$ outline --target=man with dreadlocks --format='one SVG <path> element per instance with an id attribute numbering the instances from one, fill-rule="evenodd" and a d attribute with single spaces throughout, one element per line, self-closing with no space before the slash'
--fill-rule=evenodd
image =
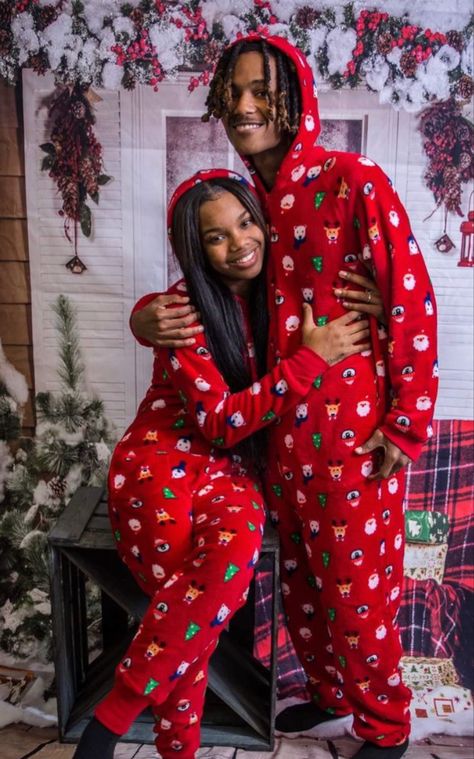
<path id="1" fill-rule="evenodd" d="M 303 54 L 284 39 L 253 34 L 224 51 L 210 88 L 204 119 L 222 118 L 229 140 L 248 166 L 270 223 L 272 247 L 268 268 L 270 324 L 269 363 L 282 360 L 296 350 L 300 341 L 302 302 L 311 303 L 316 323 L 323 324 L 343 313 L 346 290 L 345 268 L 360 276 L 369 270 L 381 291 L 389 328 L 372 321 L 372 350 L 346 360 L 314 379 L 312 391 L 271 430 L 267 490 L 270 513 L 281 534 L 282 589 L 291 637 L 307 675 L 311 702 L 281 712 L 276 727 L 286 732 L 307 729 L 324 721 L 352 714 L 355 733 L 365 741 L 356 754 L 357 759 L 400 759 L 408 747 L 410 690 L 401 681 L 399 663 L 401 648 L 397 621 L 403 570 L 404 523 L 402 509 L 405 464 L 417 457 L 430 430 L 437 385 L 435 306 L 431 283 L 403 206 L 383 171 L 365 156 L 326 150 L 315 144 L 319 133 L 318 100 L 312 72 Z M 181 329 L 195 319 L 190 306 L 161 311 L 158 331 L 156 305 L 167 305 L 162 298 L 132 322 L 135 333 L 165 346 L 188 342 L 198 328 Z M 354 296 L 367 303 L 374 297 L 369 288 Z"/>

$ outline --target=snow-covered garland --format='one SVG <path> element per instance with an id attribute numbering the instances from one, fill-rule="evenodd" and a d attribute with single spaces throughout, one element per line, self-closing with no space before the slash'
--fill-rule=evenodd
<path id="1" fill-rule="evenodd" d="M 444 100 L 451 96 L 465 101 L 472 93 L 472 20 L 463 27 L 434 32 L 428 26 L 436 2 L 425 4 L 425 19 L 413 15 L 395 16 L 386 12 L 359 10 L 361 3 L 329 3 L 324 0 L 270 0 L 190 0 L 172 2 L 161 0 L 55 0 L 12 0 L 0 3 L 0 75 L 14 83 L 21 67 L 28 66 L 41 73 L 51 69 L 58 83 L 78 83 L 114 89 L 121 87 L 131 88 L 140 83 L 156 87 L 165 76 L 174 76 L 179 68 L 200 69 L 200 75 L 191 79 L 190 88 L 207 83 L 223 47 L 238 36 L 254 29 L 285 36 L 305 51 L 314 67 L 317 80 L 332 87 L 353 86 L 365 83 L 369 89 L 380 92 L 380 101 L 415 112 L 434 99 Z M 444 14 L 444 26 L 455 19 Z"/>

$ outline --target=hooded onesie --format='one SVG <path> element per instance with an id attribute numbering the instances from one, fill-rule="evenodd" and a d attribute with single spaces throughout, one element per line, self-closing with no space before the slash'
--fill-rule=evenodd
<path id="1" fill-rule="evenodd" d="M 345 286 L 338 272 L 345 269 L 366 276 L 368 270 L 380 289 L 388 322 L 387 328 L 371 319 L 371 350 L 352 356 L 315 377 L 308 395 L 270 429 L 268 504 L 281 539 L 283 597 L 292 639 L 307 675 L 310 693 L 320 707 L 339 715 L 354 713 L 354 728 L 359 737 L 384 747 L 404 742 L 409 732 L 409 690 L 401 681 L 399 665 L 401 647 L 397 620 L 403 571 L 404 523 L 402 508 L 405 474 L 401 471 L 385 480 L 368 479 L 378 465 L 376 453 L 361 455 L 355 449 L 366 442 L 377 428 L 414 461 L 430 431 L 437 388 L 436 309 L 432 286 L 406 213 L 390 180 L 374 162 L 363 155 L 326 150 L 316 142 L 320 130 L 317 95 L 312 71 L 302 52 L 280 37 L 265 37 L 269 46 L 280 49 L 293 63 L 299 80 L 302 109 L 299 129 L 279 168 L 273 187 L 268 191 L 250 161 L 244 156 L 271 227 L 271 251 L 268 266 L 268 285 L 270 320 L 269 367 L 291 355 L 300 343 L 303 300 L 312 305 L 315 322 L 321 325 L 345 313 L 332 288 Z"/>
<path id="2" fill-rule="evenodd" d="M 299 347 L 264 377 L 257 378 L 246 300 L 239 298 L 249 355 L 243 356 L 255 381 L 246 389 L 232 395 L 207 347 L 205 336 L 199 335 L 194 346 L 173 349 L 155 349 L 152 382 L 135 418 L 113 452 L 109 474 L 109 512 L 119 554 L 151 601 L 133 642 L 117 667 L 114 688 L 96 710 L 97 719 L 116 734 L 124 734 L 141 711 L 150 705 L 156 718 L 157 748 L 163 758 L 178 755 L 183 759 L 193 759 L 199 746 L 200 726 L 207 676 L 208 660 L 216 646 L 219 634 L 245 600 L 261 544 L 265 515 L 259 480 L 249 464 L 226 450 L 293 408 L 308 392 L 315 375 L 325 371 L 327 363 L 307 347 Z M 178 198 L 197 182 L 216 177 L 229 177 L 244 183 L 244 178 L 225 169 L 200 172 L 179 186 L 170 202 L 169 221 Z M 168 291 L 182 294 L 187 291 L 183 279 Z M 151 294 L 137 304 L 138 309 L 155 296 Z"/>

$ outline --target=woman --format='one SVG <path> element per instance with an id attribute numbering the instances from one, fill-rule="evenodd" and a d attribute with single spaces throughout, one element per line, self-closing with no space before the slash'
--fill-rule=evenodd
<path id="1" fill-rule="evenodd" d="M 152 383 L 136 417 L 113 453 L 109 477 L 109 509 L 119 554 L 152 600 L 138 631 L 116 673 L 115 686 L 98 708 L 77 749 L 75 759 L 112 758 L 115 743 L 144 708 L 150 705 L 156 718 L 156 747 L 163 758 L 193 759 L 198 748 L 208 662 L 223 626 L 244 602 L 261 544 L 265 515 L 255 464 L 260 455 L 258 432 L 303 399 L 315 378 L 333 363 L 368 348 L 368 324 L 353 311 L 322 327 L 315 327 L 310 306 L 304 306 L 301 348 L 265 375 L 267 325 L 263 266 L 267 241 L 265 223 L 255 195 L 242 177 L 222 169 L 195 174 L 178 188 L 171 200 L 168 217 L 172 245 L 185 276 L 169 292 L 188 292 L 200 311 L 205 331 L 192 347 L 156 350 Z"/>

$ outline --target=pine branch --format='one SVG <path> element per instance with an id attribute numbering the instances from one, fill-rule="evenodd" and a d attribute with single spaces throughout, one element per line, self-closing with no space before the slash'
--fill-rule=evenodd
<path id="1" fill-rule="evenodd" d="M 61 477 L 65 477 L 73 465 L 80 462 L 80 454 L 77 446 L 69 445 L 62 440 L 54 438 L 46 443 L 42 444 L 38 452 L 38 463 L 41 470 Z"/>
<path id="2" fill-rule="evenodd" d="M 75 310 L 69 300 L 64 295 L 60 295 L 53 307 L 57 317 L 56 326 L 60 336 L 59 354 L 60 358 L 60 364 L 58 373 L 66 388 L 74 392 L 78 391 L 80 385 L 84 374 L 84 366 L 81 358 L 77 328 L 77 320 Z"/>

